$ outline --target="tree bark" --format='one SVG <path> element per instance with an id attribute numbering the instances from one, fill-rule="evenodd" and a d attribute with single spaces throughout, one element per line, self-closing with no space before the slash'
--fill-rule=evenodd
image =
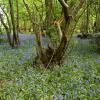
<path id="1" fill-rule="evenodd" d="M 57 21 L 56 25 L 57 24 L 59 34 L 63 35 L 61 36 L 61 40 L 59 46 L 56 48 L 52 47 L 49 45 L 48 44 L 48 48 L 44 50 L 42 47 L 41 42 L 41 26 L 38 24 L 33 22 L 33 19 L 32 19 L 29 7 L 25 2 L 25 0 L 23 0 L 24 3 L 26 8 L 29 15 L 30 20 L 32 23 L 33 26 L 35 24 L 37 44 L 38 46 L 38 53 L 39 51 L 38 55 L 39 53 L 38 57 L 41 62 L 44 66 L 44 67 L 49 68 L 50 68 L 51 65 L 60 64 L 62 63 L 62 60 L 65 53 L 66 47 L 68 44 L 68 38 L 66 34 L 67 33 L 71 32 L 73 31 L 73 27 L 69 27 L 74 25 L 72 24 L 71 23 L 72 17 L 70 16 L 68 7 L 69 7 L 67 4 L 67 0 L 58 0 L 61 5 L 63 10 L 62 9 L 63 13 L 63 20 L 60 21 L 62 22 L 58 21 Z M 51 24 L 52 21 L 50 21 L 54 19 L 51 19 L 50 14 L 52 13 L 48 12 L 48 14 L 50 18 L 48 19 L 46 20 L 48 20 L 48 24 Z M 82 1 L 84 0 L 80 0 L 81 3 L 79 3 L 79 7 L 77 7 L 77 12 L 79 11 L 83 3 Z M 61 25 L 63 21 L 64 22 L 64 26 L 62 30 L 61 28 Z M 76 15 L 76 8 L 75 11 L 74 10 L 73 14 Z M 46 3 L 51 2 L 50 0 L 48 1 L 46 1 Z M 50 11 L 50 8 L 49 9 Z"/>
<path id="2" fill-rule="evenodd" d="M 12 46 L 12 43 L 10 33 L 11 31 L 10 30 L 4 21 L 1 14 L 0 15 L 0 20 L 5 29 L 7 33 L 7 36 L 10 46 Z"/>
<path id="3" fill-rule="evenodd" d="M 12 0 L 9 0 L 10 11 L 11 19 L 13 30 L 13 40 L 12 44 L 13 48 L 15 45 L 18 46 L 18 41 L 17 37 L 18 39 L 16 32 L 15 20 L 14 15 L 13 4 Z"/>

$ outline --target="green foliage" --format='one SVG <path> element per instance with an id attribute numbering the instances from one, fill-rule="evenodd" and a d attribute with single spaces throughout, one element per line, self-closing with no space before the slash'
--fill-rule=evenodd
<path id="1" fill-rule="evenodd" d="M 1 38 L 0 39 L 0 43 L 7 43 L 9 41 L 7 39 Z"/>
<path id="2" fill-rule="evenodd" d="M 33 59 L 36 55 L 36 51 L 37 51 L 31 39 L 25 41 L 20 43 L 22 45 L 15 49 L 10 48 L 7 44 L 4 45 L 0 44 L 0 100 L 53 100 L 51 99 L 58 100 L 99 100 L 100 98 L 100 55 L 96 54 L 95 49 L 90 43 L 89 39 L 83 40 L 78 39 L 78 40 L 74 39 L 73 38 L 70 44 L 70 49 L 69 47 L 67 53 L 67 57 L 65 60 L 64 65 L 60 66 L 56 65 L 53 69 L 48 70 L 43 67 L 37 66 L 33 66 Z M 46 14 L 45 0 L 25 0 L 28 5 L 33 18 L 32 20 L 42 26 L 42 25 L 45 26 L 45 22 Z M 23 3 L 23 0 L 18 0 L 19 2 L 19 27 L 23 29 L 33 27 L 30 21 L 29 16 Z M 89 7 L 89 15 L 90 13 L 89 20 L 89 31 L 90 31 L 94 30 L 92 29 L 93 25 L 96 20 L 97 9 L 95 0 L 88 0 L 92 2 L 95 1 Z M 87 4 L 84 4 L 77 15 L 75 16 L 71 15 L 71 16 L 81 20 L 78 20 L 76 27 L 76 32 L 80 30 L 81 24 L 86 21 L 86 9 Z M 58 0 L 53 0 L 53 8 L 54 12 L 53 16 L 53 20 L 54 21 L 60 18 L 62 9 L 60 4 L 59 4 Z M 51 27 L 47 28 L 51 31 L 52 37 L 52 42 L 58 45 L 59 38 L 57 33 L 54 31 L 57 31 L 55 27 L 53 22 L 51 23 Z M 9 17 L 10 14 L 9 11 L 9 5 L 8 0 L 0 0 L 0 5 L 3 5 Z M 68 0 L 69 10 L 71 10 L 70 7 L 77 6 L 72 10 L 76 9 L 78 4 L 80 0 Z M 13 1 L 14 13 L 15 19 L 16 17 L 16 0 L 11 0 Z M 94 40 L 96 44 L 100 46 L 100 38 L 96 37 L 92 40 Z M 0 39 L 0 43 L 5 42 L 7 42 L 6 39 Z M 4 19 L 6 24 L 8 25 L 7 23 L 7 19 Z M 43 32 L 44 30 L 45 32 L 45 27 L 44 28 Z M 4 14 L 4 18 L 6 18 L 5 16 Z M 8 19 L 11 20 L 11 18 Z"/>
<path id="3" fill-rule="evenodd" d="M 2 45 L 0 47 L 0 99 L 3 100 L 11 100 L 15 99 L 20 100 L 42 100 L 40 99 L 47 100 L 51 100 L 54 98 L 58 99 L 71 100 L 79 99 L 84 100 L 95 100 L 99 99 L 100 89 L 100 73 L 99 69 L 100 61 L 99 55 L 95 54 L 92 47 L 87 43 L 89 43 L 87 40 L 81 41 L 72 40 L 72 42 L 70 45 L 70 50 L 71 48 L 70 54 L 68 57 L 68 59 L 63 66 L 55 66 L 52 70 L 48 70 L 42 67 L 37 66 L 33 68 L 30 64 L 33 59 L 31 58 L 23 63 L 19 63 L 19 61 L 24 59 L 24 55 L 29 52 L 30 54 L 35 56 L 36 51 L 33 45 L 31 48 L 30 45 L 33 42 L 29 40 L 24 40 L 24 45 L 16 49 L 11 49 L 9 46 L 5 45 L 6 46 Z"/>

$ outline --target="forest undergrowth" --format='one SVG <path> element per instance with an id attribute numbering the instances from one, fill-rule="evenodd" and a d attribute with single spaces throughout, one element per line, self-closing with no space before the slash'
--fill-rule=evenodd
<path id="1" fill-rule="evenodd" d="M 70 48 L 66 56 L 66 59 L 63 65 L 61 66 L 56 65 L 52 70 L 43 68 L 45 67 L 40 67 L 38 66 L 32 67 L 31 62 L 32 62 L 34 58 L 33 58 L 36 54 L 36 50 L 35 46 L 34 39 L 29 37 L 28 39 L 23 39 L 26 37 L 22 35 L 23 40 L 22 38 L 21 46 L 20 46 L 16 49 L 12 49 L 9 45 L 5 43 L 0 45 L 0 100 L 54 100 L 63 100 L 61 99 L 68 100 L 99 100 L 100 98 L 100 55 L 96 53 L 96 51 L 94 47 L 88 39 L 84 40 L 78 39 L 75 36 L 69 46 Z"/>

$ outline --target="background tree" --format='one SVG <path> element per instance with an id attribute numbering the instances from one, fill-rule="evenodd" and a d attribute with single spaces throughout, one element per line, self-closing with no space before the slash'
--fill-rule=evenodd
<path id="1" fill-rule="evenodd" d="M 16 44 L 18 47 L 18 37 L 16 31 L 16 27 L 14 14 L 13 5 L 13 1 L 11 0 L 9 0 L 10 11 L 11 19 L 12 26 L 13 34 L 12 46 L 13 48 Z"/>

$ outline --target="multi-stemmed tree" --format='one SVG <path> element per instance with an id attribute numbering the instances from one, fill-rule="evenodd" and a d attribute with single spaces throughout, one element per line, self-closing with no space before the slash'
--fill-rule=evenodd
<path id="1" fill-rule="evenodd" d="M 51 26 L 55 28 L 55 24 L 56 25 L 58 29 L 57 33 L 60 33 L 58 34 L 60 37 L 60 41 L 58 47 L 54 48 L 56 47 L 51 47 L 51 45 L 48 45 L 48 48 L 46 49 L 43 48 L 41 38 L 41 24 L 38 19 L 34 17 L 34 20 L 32 15 L 34 15 L 35 17 L 36 12 L 31 12 L 29 5 L 27 4 L 25 0 L 23 0 L 23 2 L 29 15 L 30 20 L 32 24 L 35 28 L 34 32 L 35 30 L 37 40 L 37 44 L 38 48 L 37 47 L 38 54 L 38 58 L 42 65 L 46 67 L 50 67 L 50 65 L 57 64 L 58 64 L 62 63 L 62 60 L 65 53 L 66 48 L 67 48 L 71 37 L 74 29 L 75 29 L 76 23 L 78 20 L 79 19 L 77 15 L 80 10 L 84 4 L 84 0 L 81 0 L 77 2 L 70 7 L 70 3 L 69 6 L 67 2 L 69 0 L 58 0 L 58 1 L 60 4 L 62 9 L 61 16 L 58 20 L 57 18 L 53 23 L 53 17 L 52 10 L 53 8 L 51 7 L 56 6 L 52 4 L 52 0 L 51 1 L 49 0 L 45 2 L 46 6 L 46 28 L 47 26 L 46 30 L 48 34 L 49 31 L 49 35 L 52 34 L 53 34 L 52 31 L 49 30 L 49 26 L 50 28 Z M 38 18 L 40 17 L 38 16 L 37 16 Z M 47 6 L 48 4 L 48 8 Z M 36 8 L 36 5 L 35 6 Z M 49 11 L 51 12 L 48 12 Z M 33 13 L 35 14 L 32 14 Z"/>

